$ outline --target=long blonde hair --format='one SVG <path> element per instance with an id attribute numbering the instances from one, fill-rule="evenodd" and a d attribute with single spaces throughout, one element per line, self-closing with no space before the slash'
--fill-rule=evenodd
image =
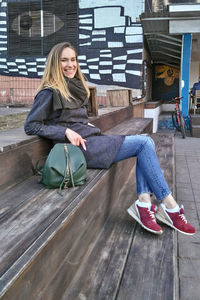
<path id="1" fill-rule="evenodd" d="M 84 76 L 81 71 L 77 58 L 77 53 L 74 47 L 68 42 L 63 42 L 54 46 L 51 50 L 47 58 L 46 65 L 44 71 L 43 77 L 42 77 L 40 85 L 38 88 L 37 93 L 41 90 L 48 87 L 58 90 L 61 94 L 63 96 L 68 100 L 70 101 L 71 94 L 66 83 L 66 81 L 61 68 L 60 58 L 63 50 L 64 49 L 68 47 L 74 51 L 76 56 L 77 64 L 77 71 L 75 75 L 75 77 L 81 80 L 83 85 L 87 92 L 89 98 L 90 92 L 88 87 L 86 84 Z"/>

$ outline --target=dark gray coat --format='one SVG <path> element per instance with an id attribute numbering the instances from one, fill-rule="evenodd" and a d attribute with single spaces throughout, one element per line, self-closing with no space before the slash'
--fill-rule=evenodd
<path id="1" fill-rule="evenodd" d="M 53 110 L 53 91 L 50 89 L 45 89 L 40 91 L 35 98 L 32 108 L 28 116 L 24 128 L 27 135 L 36 135 L 50 139 L 55 143 L 62 143 L 69 142 L 65 135 L 66 128 L 72 129 L 86 139 L 86 152 L 80 145 L 80 149 L 83 151 L 87 164 L 88 168 L 109 168 L 113 161 L 124 139 L 124 136 L 116 135 L 102 135 L 99 128 L 88 125 L 89 121 L 85 105 L 77 109 L 63 109 Z"/>

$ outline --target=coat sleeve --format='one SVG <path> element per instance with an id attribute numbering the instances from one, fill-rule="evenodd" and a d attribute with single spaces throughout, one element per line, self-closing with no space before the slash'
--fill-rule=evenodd
<path id="1" fill-rule="evenodd" d="M 50 123 L 50 115 L 52 115 L 52 97 L 53 95 L 52 90 L 46 89 L 41 91 L 37 94 L 32 107 L 29 114 L 28 114 L 24 127 L 25 133 L 28 135 L 36 135 L 60 142 L 65 142 L 66 140 L 65 134 L 66 128 L 62 126 L 56 124 L 56 122 L 52 119 Z"/>

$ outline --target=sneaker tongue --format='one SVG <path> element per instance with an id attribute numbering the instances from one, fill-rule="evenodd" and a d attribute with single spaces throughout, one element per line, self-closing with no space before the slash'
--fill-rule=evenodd
<path id="1" fill-rule="evenodd" d="M 180 214 L 184 214 L 184 206 L 182 204 L 180 207 L 180 212 L 179 210 Z"/>
<path id="2" fill-rule="evenodd" d="M 151 212 L 152 210 L 155 214 L 157 210 L 157 208 L 155 204 L 152 204 L 151 207 Z"/>

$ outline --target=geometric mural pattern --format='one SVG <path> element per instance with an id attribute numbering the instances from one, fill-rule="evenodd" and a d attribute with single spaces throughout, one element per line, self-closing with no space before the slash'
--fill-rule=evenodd
<path id="1" fill-rule="evenodd" d="M 116 85 L 139 89 L 140 87 L 142 60 L 143 41 L 142 34 L 142 28 L 139 22 L 128 15 L 126 8 L 122 5 L 107 6 L 101 1 L 103 6 L 93 7 L 87 7 L 88 0 L 81 0 L 79 3 L 78 54 L 80 65 L 83 72 L 89 81 L 99 84 L 112 85 Z M 10 76 L 23 76 L 31 78 L 36 78 L 42 76 L 46 60 L 46 57 L 16 57 L 8 56 L 8 28 L 7 19 L 8 9 L 6 0 L 0 0 L 0 74 Z M 117 0 L 111 2 L 121 4 L 130 2 L 126 0 Z M 109 18 L 104 17 L 108 14 Z M 137 4 L 128 4 L 132 6 Z M 142 1 L 138 0 L 134 3 Z M 98 2 L 92 1 L 94 4 Z"/>

